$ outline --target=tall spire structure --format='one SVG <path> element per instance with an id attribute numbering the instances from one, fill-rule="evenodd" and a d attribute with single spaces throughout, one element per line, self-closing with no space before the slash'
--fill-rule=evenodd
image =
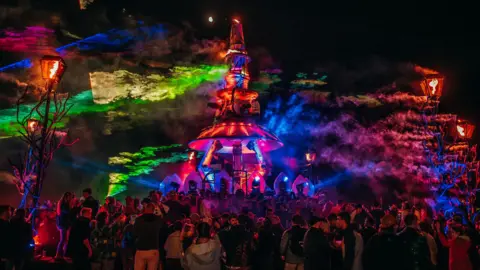
<path id="1" fill-rule="evenodd" d="M 260 107 L 257 99 L 259 93 L 248 89 L 250 78 L 248 70 L 248 64 L 251 60 L 246 49 L 242 25 L 239 20 L 233 19 L 231 28 L 229 49 L 225 58 L 230 67 L 225 77 L 225 88 L 217 91 L 217 108 L 215 123 L 203 130 L 197 138 L 189 143 L 189 148 L 206 153 L 199 165 L 199 171 L 211 176 L 213 171 L 212 164 L 213 155 L 220 157 L 227 163 L 231 164 L 233 168 L 233 184 L 228 192 L 233 192 L 241 188 L 246 193 L 251 192 L 253 186 L 265 188 L 264 184 L 257 183 L 269 169 L 266 153 L 282 147 L 283 143 L 273 134 L 254 122 L 252 117 L 260 113 Z M 219 193 L 220 185 L 213 183 L 209 186 Z"/>

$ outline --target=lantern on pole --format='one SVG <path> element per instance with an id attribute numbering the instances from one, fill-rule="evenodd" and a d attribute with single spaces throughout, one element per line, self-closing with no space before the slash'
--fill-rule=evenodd
<path id="1" fill-rule="evenodd" d="M 63 75 L 66 68 L 65 62 L 64 61 L 61 57 L 57 56 L 46 55 L 48 56 L 44 56 L 41 60 L 41 68 L 42 78 L 47 81 L 55 83 L 58 83 Z"/>
<path id="2" fill-rule="evenodd" d="M 30 133 L 34 133 L 39 127 L 39 120 L 35 119 L 28 119 L 27 122 L 27 126 L 28 130 Z"/>
<path id="3" fill-rule="evenodd" d="M 444 78 L 442 75 L 438 74 L 430 74 L 432 75 L 427 75 L 424 79 L 420 84 L 421 87 L 423 92 L 424 92 L 425 96 L 432 98 L 440 98 L 442 94 L 444 82 Z"/>
<path id="4" fill-rule="evenodd" d="M 472 138 L 474 130 L 475 130 L 475 126 L 469 122 L 465 120 L 460 120 L 460 118 L 457 122 L 456 128 L 457 132 L 458 138 L 467 140 Z"/>

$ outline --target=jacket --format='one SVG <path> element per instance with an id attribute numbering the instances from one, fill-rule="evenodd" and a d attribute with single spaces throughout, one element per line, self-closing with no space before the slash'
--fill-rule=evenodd
<path id="1" fill-rule="evenodd" d="M 242 267 L 251 266 L 253 243 L 253 237 L 251 233 L 246 230 L 244 226 L 240 225 L 238 226 L 230 226 L 219 232 L 218 236 L 225 251 L 225 263 L 227 266 Z"/>
<path id="2" fill-rule="evenodd" d="M 159 250 L 160 231 L 163 224 L 162 220 L 160 217 L 153 214 L 143 214 L 136 219 L 134 226 L 134 234 L 136 238 L 136 250 Z"/>
<path id="3" fill-rule="evenodd" d="M 183 266 L 185 270 L 220 270 L 221 268 L 220 260 L 221 256 L 221 243 L 217 240 L 212 239 L 205 243 L 199 244 L 194 243 L 186 250 L 184 258 L 182 262 Z"/>
<path id="4" fill-rule="evenodd" d="M 306 232 L 304 240 L 304 256 L 305 254 L 304 269 L 307 270 L 331 270 L 331 248 L 326 235 L 322 230 L 316 228 L 312 228 Z"/>
<path id="5" fill-rule="evenodd" d="M 414 228 L 410 227 L 406 227 L 403 231 L 398 234 L 399 237 L 402 243 L 402 253 L 404 258 L 403 261 L 405 270 L 426 270 L 433 269 L 433 266 L 431 258 L 428 244 L 426 238 L 422 236 L 420 232 Z"/>
<path id="6" fill-rule="evenodd" d="M 402 264 L 397 262 L 399 258 L 403 257 L 401 252 L 403 251 L 401 241 L 399 237 L 393 231 L 383 231 L 373 236 L 372 237 L 365 246 L 363 257 L 363 263 L 364 269 L 373 270 L 384 270 L 388 268 L 388 270 L 403 270 Z"/>

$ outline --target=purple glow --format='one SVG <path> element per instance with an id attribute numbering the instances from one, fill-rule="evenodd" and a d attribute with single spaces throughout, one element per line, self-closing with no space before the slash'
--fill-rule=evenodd
<path id="1" fill-rule="evenodd" d="M 54 31 L 50 29 L 39 26 L 31 26 L 26 28 L 23 30 L 14 30 L 10 29 L 4 30 L 0 32 L 0 51 L 16 52 L 33 53 L 43 53 L 50 52 L 55 49 L 49 45 L 50 38 L 53 38 Z"/>

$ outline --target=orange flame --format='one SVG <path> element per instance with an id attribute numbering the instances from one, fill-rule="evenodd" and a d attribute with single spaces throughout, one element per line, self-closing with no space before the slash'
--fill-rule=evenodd
<path id="1" fill-rule="evenodd" d="M 240 23 L 241 22 L 237 19 L 234 19 L 232 20 L 236 23 Z"/>
<path id="2" fill-rule="evenodd" d="M 34 243 L 36 246 L 40 245 L 41 244 L 40 241 L 39 235 L 37 235 L 33 237 Z"/>
<path id="3" fill-rule="evenodd" d="M 463 137 L 465 136 L 465 131 L 464 127 L 463 127 L 459 125 L 457 125 L 457 130 L 460 136 Z"/>
<path id="4" fill-rule="evenodd" d="M 219 58 L 223 59 L 224 58 L 226 57 L 227 53 L 226 51 L 220 51 L 218 54 Z"/>
<path id="5" fill-rule="evenodd" d="M 53 78 L 56 74 L 58 70 L 59 66 L 59 61 L 55 61 L 53 64 L 52 68 L 50 70 L 50 76 L 49 74 L 50 79 L 54 79 Z"/>
<path id="6" fill-rule="evenodd" d="M 436 91 L 436 88 L 438 84 L 438 79 L 432 79 L 429 84 L 430 87 L 432 87 L 432 95 L 434 95 Z"/>

